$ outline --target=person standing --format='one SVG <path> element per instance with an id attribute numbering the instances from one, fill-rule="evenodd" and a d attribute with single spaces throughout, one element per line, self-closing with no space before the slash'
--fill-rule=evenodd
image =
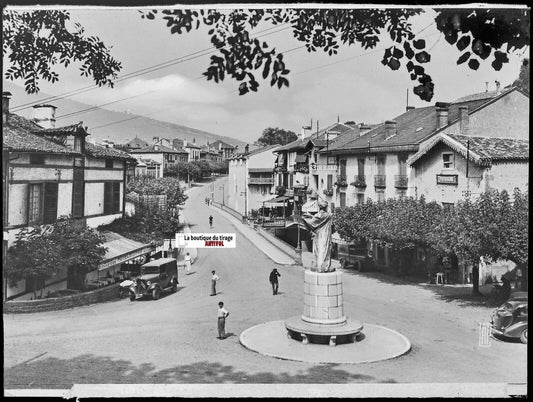
<path id="1" fill-rule="evenodd" d="M 213 226 L 213 216 L 211 215 L 209 216 L 209 220 L 210 228 L 214 227 Z"/>
<path id="2" fill-rule="evenodd" d="M 274 295 L 278 294 L 278 289 L 279 285 L 278 281 L 278 277 L 282 277 L 281 276 L 275 267 L 271 272 L 269 276 L 269 280 L 272 286 L 273 294 Z"/>
<path id="3" fill-rule="evenodd" d="M 185 265 L 187 274 L 189 274 L 191 269 L 191 257 L 189 253 L 187 251 L 185 258 Z"/>
<path id="4" fill-rule="evenodd" d="M 216 284 L 219 279 L 220 279 L 218 275 L 217 276 L 214 270 L 212 271 L 211 286 L 211 296 L 217 295 L 216 294 Z"/>
<path id="5" fill-rule="evenodd" d="M 452 266 L 451 265 L 451 261 L 449 257 L 447 256 L 445 256 L 442 261 L 442 262 L 444 269 L 444 278 L 445 278 L 444 282 L 447 284 L 451 284 L 450 275 L 451 277 L 451 270 Z"/>
<path id="6" fill-rule="evenodd" d="M 219 301 L 218 306 L 219 306 L 218 313 L 217 326 L 219 337 L 218 335 L 217 339 L 224 339 L 226 338 L 225 329 L 225 321 L 228 316 L 229 316 L 229 312 L 224 308 L 224 303 Z"/>

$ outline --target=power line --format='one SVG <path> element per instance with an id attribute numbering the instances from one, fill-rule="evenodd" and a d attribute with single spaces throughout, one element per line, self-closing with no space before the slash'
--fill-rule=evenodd
<path id="1" fill-rule="evenodd" d="M 210 47 L 176 58 L 168 60 L 164 62 L 125 74 L 117 78 L 114 83 L 120 82 L 142 75 L 160 70 L 183 62 L 192 60 L 215 52 L 219 49 L 214 49 Z M 61 94 L 52 96 L 40 100 L 19 105 L 13 106 L 12 110 L 15 112 L 29 108 L 36 104 L 62 99 L 87 92 L 99 88 L 93 84 L 88 86 L 65 92 Z M 259 35 L 256 38 L 274 34 L 290 28 L 292 27 L 288 26 L 280 29 L 277 29 L 280 26 L 275 26 L 258 32 Z M 273 32 L 265 33 L 274 29 L 278 30 Z"/>

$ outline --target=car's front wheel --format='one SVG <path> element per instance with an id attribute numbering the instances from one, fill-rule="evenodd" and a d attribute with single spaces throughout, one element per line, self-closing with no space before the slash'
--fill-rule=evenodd
<path id="1" fill-rule="evenodd" d="M 520 339 L 522 343 L 527 344 L 527 334 L 528 330 L 527 328 L 523 330 L 520 335 Z"/>
<path id="2" fill-rule="evenodd" d="M 177 291 L 177 284 L 175 281 L 172 285 L 171 291 L 172 293 L 176 293 Z"/>
<path id="3" fill-rule="evenodd" d="M 158 300 L 160 296 L 160 292 L 159 288 L 155 287 L 157 288 L 154 288 L 152 292 L 152 296 L 153 300 Z"/>
<path id="4" fill-rule="evenodd" d="M 130 293 L 129 297 L 130 301 L 135 301 L 136 297 L 134 293 L 130 292 Z"/>

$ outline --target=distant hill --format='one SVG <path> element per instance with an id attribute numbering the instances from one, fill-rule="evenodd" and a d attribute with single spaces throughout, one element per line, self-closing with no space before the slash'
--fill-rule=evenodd
<path id="1" fill-rule="evenodd" d="M 169 122 L 157 120 L 138 115 L 113 111 L 101 108 L 97 108 L 82 114 L 60 118 L 61 115 L 65 115 L 85 109 L 91 108 L 94 106 L 68 99 L 63 99 L 45 102 L 56 106 L 56 127 L 81 122 L 88 127 L 88 131 L 91 135 L 90 139 L 102 140 L 108 139 L 117 143 L 125 143 L 137 136 L 152 144 L 153 137 L 173 139 L 177 138 L 189 141 L 196 140 L 196 144 L 201 145 L 219 140 L 238 146 L 242 151 L 247 143 L 240 140 Z M 32 102 L 37 102 L 52 96 L 45 93 L 40 93 L 36 95 L 29 95 L 25 93 L 24 89 L 8 81 L 3 81 L 3 91 L 9 91 L 12 95 L 10 103 L 10 108 Z M 32 108 L 12 112 L 25 117 L 32 117 Z"/>

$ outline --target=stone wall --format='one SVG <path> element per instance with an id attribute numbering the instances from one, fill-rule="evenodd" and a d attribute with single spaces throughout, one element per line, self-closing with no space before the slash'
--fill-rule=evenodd
<path id="1" fill-rule="evenodd" d="M 3 313 L 29 313 L 60 310 L 97 303 L 113 300 L 119 298 L 119 284 L 117 283 L 112 285 L 91 291 L 63 297 L 20 301 L 8 301 L 3 303 Z"/>

